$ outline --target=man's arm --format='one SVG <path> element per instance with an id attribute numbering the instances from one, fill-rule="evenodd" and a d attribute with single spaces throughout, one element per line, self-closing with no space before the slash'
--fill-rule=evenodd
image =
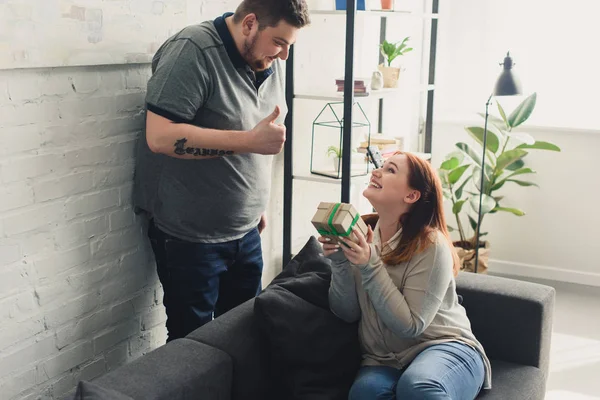
<path id="1" fill-rule="evenodd" d="M 202 128 L 187 123 L 176 123 L 151 111 L 147 110 L 146 127 L 146 140 L 151 151 L 182 159 L 205 159 L 243 153 L 276 154 L 280 152 L 285 141 L 285 126 L 274 123 L 281 112 L 278 106 L 273 112 L 250 131 L 230 131 Z"/>
<path id="2" fill-rule="evenodd" d="M 277 154 L 281 151 L 285 138 L 285 127 L 274 123 L 280 112 L 279 107 L 250 131 L 225 131 L 198 127 L 191 124 L 199 109 L 203 107 L 215 81 L 210 64 L 207 60 L 204 51 L 189 39 L 171 41 L 165 45 L 152 76 L 148 82 L 146 100 L 148 106 L 146 122 L 146 138 L 149 148 L 154 152 L 181 159 L 202 159 L 218 157 L 239 153 Z"/>

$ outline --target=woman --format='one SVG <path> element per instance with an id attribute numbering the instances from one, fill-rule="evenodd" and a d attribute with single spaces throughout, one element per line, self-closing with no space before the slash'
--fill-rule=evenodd
<path id="1" fill-rule="evenodd" d="M 343 239 L 344 246 L 330 244 L 328 238 L 320 237 L 325 255 L 332 260 L 332 275 L 329 297 L 331 311 L 347 322 L 359 321 L 359 335 L 363 356 L 362 366 L 350 391 L 349 400 L 386 399 L 447 399 L 466 400 L 475 398 L 482 388 L 491 388 L 491 367 L 484 350 L 473 334 L 465 310 L 458 302 L 454 277 L 459 271 L 459 262 L 449 238 L 443 211 L 443 198 L 441 185 L 436 173 L 429 163 L 409 153 L 397 153 L 388 159 L 381 169 L 374 170 L 369 185 L 363 194 L 378 213 L 364 218 L 369 226 L 367 237 L 355 229 L 351 240 Z"/>

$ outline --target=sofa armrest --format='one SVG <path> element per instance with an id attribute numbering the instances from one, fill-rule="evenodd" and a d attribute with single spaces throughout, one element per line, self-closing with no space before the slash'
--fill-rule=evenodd
<path id="1" fill-rule="evenodd" d="M 540 368 L 546 377 L 548 376 L 549 358 L 555 296 L 555 289 L 544 285 L 493 276 L 461 272 L 457 278 L 457 292 L 463 296 L 463 305 L 471 322 L 473 333 L 482 344 L 489 358 Z"/>
<path id="2" fill-rule="evenodd" d="M 95 385 L 129 396 L 135 400 L 184 400 L 205 398 L 219 400 L 227 400 L 231 399 L 232 363 L 230 357 L 222 351 L 188 339 L 177 339 L 150 352 L 130 363 L 117 368 L 93 381 Z"/>
<path id="3" fill-rule="evenodd" d="M 254 315 L 254 299 L 251 299 L 201 327 L 189 334 L 186 338 L 203 343 L 227 353 L 231 357 L 233 365 L 232 390 L 231 400 L 246 400 L 263 399 L 267 397 L 267 393 L 269 378 L 268 348 L 264 342 L 266 340 L 261 333 L 256 319 Z"/>

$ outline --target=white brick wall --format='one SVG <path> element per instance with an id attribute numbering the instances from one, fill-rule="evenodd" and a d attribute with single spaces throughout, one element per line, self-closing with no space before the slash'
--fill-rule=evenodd
<path id="1" fill-rule="evenodd" d="M 145 86 L 149 75 L 149 65 L 117 66 L 0 71 L 0 399 L 60 399 L 82 379 L 92 379 L 164 343 L 166 336 L 161 292 L 149 249 L 140 221 L 133 213 L 130 200 L 135 141 L 143 124 L 142 110 Z"/>

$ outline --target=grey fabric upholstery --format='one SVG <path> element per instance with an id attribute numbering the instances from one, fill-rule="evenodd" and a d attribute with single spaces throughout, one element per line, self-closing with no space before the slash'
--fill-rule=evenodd
<path id="1" fill-rule="evenodd" d="M 74 400 L 134 400 L 130 397 L 125 395 L 114 390 L 105 388 L 96 384 L 92 382 L 84 381 L 80 381 L 76 389 Z"/>
<path id="2" fill-rule="evenodd" d="M 246 302 L 193 332 L 189 334 L 187 338 L 209 345 L 225 352 L 231 357 L 233 365 L 233 373 L 232 400 L 243 400 L 264 399 L 268 382 L 268 355 L 265 350 L 266 346 L 261 341 L 263 337 L 260 333 L 253 311 L 254 299 Z"/>
<path id="3" fill-rule="evenodd" d="M 190 400 L 203 399 L 226 400 L 231 399 L 232 365 L 231 358 L 225 353 L 217 349 L 195 341 L 183 338 L 175 340 L 139 358 L 131 363 L 114 370 L 94 381 L 95 385 L 111 389 L 137 400 Z"/>
<path id="4" fill-rule="evenodd" d="M 516 364 L 498 360 L 491 360 L 492 370 L 492 390 L 482 390 L 477 399 L 488 400 L 542 400 L 545 396 L 545 379 L 544 375 L 540 369 L 535 367 Z"/>
<path id="5" fill-rule="evenodd" d="M 268 399 L 267 392 L 270 376 L 267 354 L 253 310 L 254 300 L 249 301 L 195 331 L 186 338 L 171 342 L 129 364 L 119 368 L 94 381 L 98 385 L 137 399 L 152 400 L 181 400 L 186 399 L 219 400 L 224 399 L 243 400 Z M 540 400 L 544 399 L 547 377 L 555 291 L 551 287 L 492 276 L 460 273 L 457 279 L 457 290 L 461 295 L 475 334 L 482 343 L 492 362 L 492 389 L 481 393 L 479 398 L 486 400 Z"/>
<path id="6" fill-rule="evenodd" d="M 553 287 L 505 278 L 461 272 L 457 278 L 457 292 L 463 296 L 463 304 L 471 321 L 473 331 L 484 347 L 490 359 L 496 359 L 518 364 L 534 366 L 542 370 L 544 375 L 548 375 L 550 345 L 555 292 Z"/>

